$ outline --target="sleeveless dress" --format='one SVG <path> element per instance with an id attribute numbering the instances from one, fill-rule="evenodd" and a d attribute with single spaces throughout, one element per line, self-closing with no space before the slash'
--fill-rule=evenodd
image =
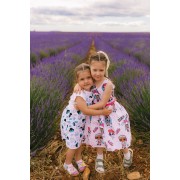
<path id="1" fill-rule="evenodd" d="M 129 116 L 127 112 L 123 106 L 117 102 L 115 97 L 114 96 L 114 90 L 115 86 L 113 84 L 113 90 L 110 98 L 107 104 L 106 103 L 106 107 L 112 109 L 112 113 L 108 116 L 102 116 L 104 115 L 96 116 L 87 116 L 86 119 L 86 123 L 84 135 L 85 135 L 84 143 L 93 147 L 103 147 L 107 149 L 107 151 L 113 151 L 127 148 L 130 146 L 131 142 L 131 134 Z M 93 102 L 96 103 L 100 101 L 104 92 L 106 84 L 109 82 L 109 79 L 105 79 L 99 88 L 97 88 L 94 86 L 92 90 L 94 98 Z"/>
<path id="2" fill-rule="evenodd" d="M 61 135 L 62 139 L 66 141 L 66 146 L 71 149 L 75 149 L 79 148 L 82 143 L 82 141 L 84 137 L 84 132 L 85 126 L 86 120 L 85 122 L 86 116 L 80 110 L 76 110 L 74 106 L 76 97 L 80 96 L 81 97 L 86 101 L 87 105 L 91 105 L 92 103 L 93 97 L 92 92 L 85 91 L 81 91 L 81 93 L 79 94 L 73 93 L 70 98 L 68 106 L 64 109 L 62 115 L 60 123 Z"/>

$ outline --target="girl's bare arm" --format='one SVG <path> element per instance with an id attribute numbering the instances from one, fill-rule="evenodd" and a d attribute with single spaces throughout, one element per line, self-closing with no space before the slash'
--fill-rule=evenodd
<path id="1" fill-rule="evenodd" d="M 76 101 L 76 105 L 79 110 L 82 111 L 83 114 L 88 115 L 108 115 L 113 111 L 105 108 L 100 110 L 97 110 L 89 108 L 89 105 L 88 107 L 85 101 L 82 97 L 77 97 L 75 101 Z"/>
<path id="2" fill-rule="evenodd" d="M 78 83 L 77 83 L 74 88 L 74 92 L 76 93 L 80 93 L 82 89 L 79 85 Z"/>

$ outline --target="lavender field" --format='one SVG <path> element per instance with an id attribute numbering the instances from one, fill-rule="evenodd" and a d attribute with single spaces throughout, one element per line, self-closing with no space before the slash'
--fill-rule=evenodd
<path id="1" fill-rule="evenodd" d="M 48 32 L 30 32 L 30 71 L 31 75 L 30 94 L 30 116 L 31 155 L 35 156 L 38 150 L 42 150 L 54 136 L 58 133 L 61 114 L 64 107 L 67 103 L 74 84 L 73 77 L 73 71 L 76 65 L 86 61 L 92 46 L 98 51 L 104 51 L 109 55 L 111 63 L 109 71 L 109 76 L 115 85 L 115 93 L 118 102 L 120 102 L 127 110 L 130 116 L 132 132 L 135 139 L 140 139 L 145 144 L 149 144 L 150 118 L 150 33 L 82 33 Z M 57 141 L 61 141 L 59 136 Z"/>
<path id="2" fill-rule="evenodd" d="M 70 34 L 70 36 L 59 33 L 38 33 L 32 32 L 31 35 L 32 40 L 30 45 L 32 52 L 30 53 L 38 54 L 39 52 L 44 51 L 51 48 L 51 49 L 55 50 L 59 47 L 66 46 L 62 43 L 68 41 L 71 45 L 66 47 L 65 49 L 54 55 L 43 58 L 37 62 L 32 66 L 30 71 L 31 75 L 31 87 L 30 91 L 31 93 L 30 102 L 31 112 L 30 110 L 31 118 L 31 151 L 35 151 L 39 148 L 43 147 L 54 134 L 59 126 L 59 116 L 63 107 L 65 102 L 67 101 L 69 92 L 72 90 L 73 77 L 73 70 L 76 65 L 81 63 L 81 62 L 85 57 L 91 44 L 91 40 L 88 34 L 86 34 L 79 36 L 75 34 Z M 34 40 L 37 38 L 39 41 Z M 55 38 L 57 41 L 55 44 Z"/>

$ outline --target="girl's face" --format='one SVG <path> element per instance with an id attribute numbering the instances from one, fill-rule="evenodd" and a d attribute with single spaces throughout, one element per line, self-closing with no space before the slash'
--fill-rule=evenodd
<path id="1" fill-rule="evenodd" d="M 77 81 L 80 87 L 85 90 L 88 91 L 90 91 L 90 89 L 93 84 L 93 80 L 89 70 L 87 69 L 88 70 L 80 71 L 78 73 L 78 77 Z"/>
<path id="2" fill-rule="evenodd" d="M 106 67 L 106 63 L 103 61 L 94 61 L 92 60 L 90 65 L 91 73 L 92 76 L 95 81 L 99 81 L 103 80 L 103 79 L 105 75 Z"/>

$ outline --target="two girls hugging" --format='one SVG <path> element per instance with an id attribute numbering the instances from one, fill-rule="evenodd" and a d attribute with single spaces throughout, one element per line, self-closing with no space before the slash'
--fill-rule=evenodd
<path id="1" fill-rule="evenodd" d="M 108 77 L 108 70 L 110 63 L 109 58 L 106 53 L 102 51 L 98 51 L 90 56 L 89 60 L 89 64 L 82 63 L 75 68 L 75 76 L 77 84 L 74 89 L 74 93 L 70 97 L 69 104 L 63 111 L 60 124 L 61 132 L 62 139 L 66 141 L 66 145 L 68 149 L 66 154 L 66 158 L 63 167 L 69 174 L 73 176 L 78 176 L 79 172 L 83 172 L 87 166 L 82 159 L 82 144 L 89 145 L 97 150 L 97 156 L 95 162 L 95 170 L 99 173 L 103 173 L 105 172 L 103 160 L 103 152 L 104 148 L 108 151 L 117 151 L 122 149 L 124 155 L 123 160 L 123 167 L 130 167 L 132 163 L 133 153 L 132 149 L 128 148 L 131 144 L 131 133 L 129 117 L 128 113 L 122 105 L 116 101 L 114 94 L 114 90 L 115 86 Z M 73 166 L 72 162 L 74 157 L 77 164 L 78 169 Z"/>

